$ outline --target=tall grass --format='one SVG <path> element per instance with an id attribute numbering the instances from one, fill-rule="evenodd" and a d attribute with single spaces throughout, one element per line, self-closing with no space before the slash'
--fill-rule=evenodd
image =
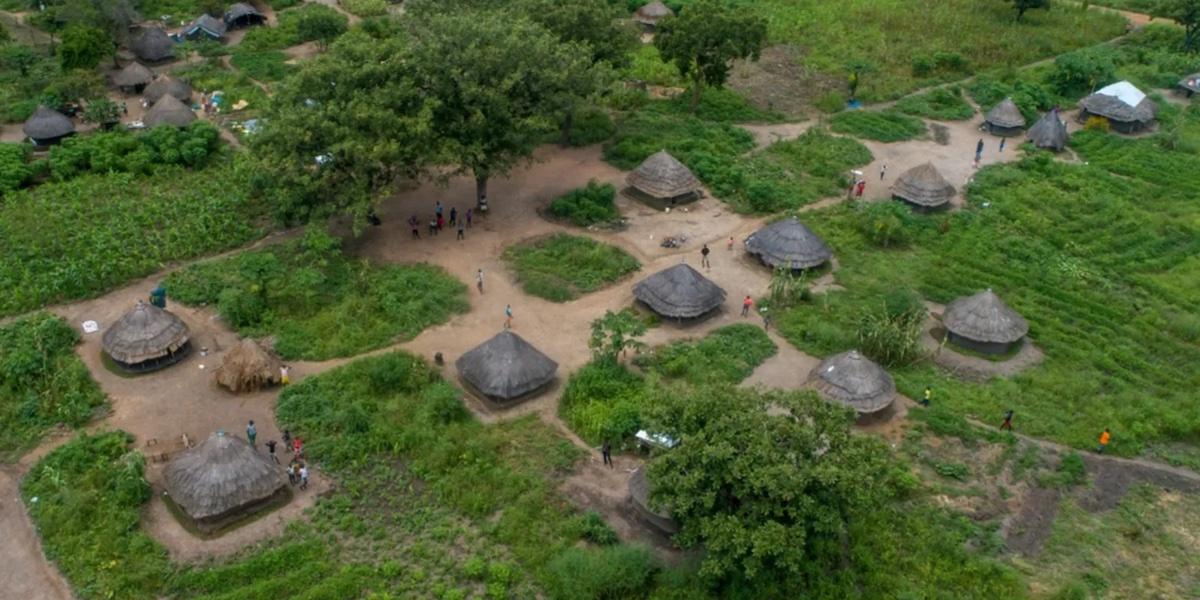
<path id="1" fill-rule="evenodd" d="M 859 110 L 839 113 L 831 119 L 831 129 L 836 132 L 882 142 L 897 142 L 911 139 L 924 135 L 927 130 L 924 122 L 917 118 L 894 111 L 871 111 Z"/>
<path id="2" fill-rule="evenodd" d="M 588 292 L 597 290 L 639 269 L 640 263 L 622 249 L 581 236 L 556 234 L 550 237 L 506 248 L 502 257 L 516 275 L 526 293 L 555 302 L 566 302 Z"/>

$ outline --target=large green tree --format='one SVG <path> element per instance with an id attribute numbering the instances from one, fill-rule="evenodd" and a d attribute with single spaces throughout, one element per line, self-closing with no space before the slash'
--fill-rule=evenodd
<path id="1" fill-rule="evenodd" d="M 714 0 L 700 0 L 687 6 L 679 16 L 666 18 L 658 24 L 654 43 L 665 60 L 673 62 L 684 76 L 690 78 L 692 83 L 691 110 L 695 110 L 698 106 L 703 86 L 721 87 L 727 81 L 732 61 L 738 59 L 757 60 L 766 41 L 767 25 L 765 20 L 740 8 L 735 8 Z"/>
<path id="2" fill-rule="evenodd" d="M 1154 11 L 1154 16 L 1173 20 L 1185 29 L 1184 48 L 1189 51 L 1195 51 L 1200 40 L 1200 0 L 1161 0 Z"/>
<path id="3" fill-rule="evenodd" d="M 897 495 L 905 478 L 893 465 L 888 449 L 878 438 L 851 434 L 852 412 L 816 398 L 811 392 L 764 393 L 732 387 L 709 386 L 698 388 L 662 389 L 653 399 L 646 419 L 651 429 L 678 439 L 680 445 L 652 459 L 647 473 L 652 486 L 651 503 L 668 508 L 681 527 L 675 541 L 686 547 L 705 547 L 702 573 L 727 584 L 761 586 L 798 592 L 851 565 L 850 522 Z"/>
<path id="4" fill-rule="evenodd" d="M 1016 21 L 1020 21 L 1023 19 L 1023 15 L 1029 10 L 1036 9 L 1049 9 L 1050 5 L 1050 0 L 1009 0 L 1013 5 L 1017 13 Z"/>
<path id="5" fill-rule="evenodd" d="M 58 49 L 59 59 L 64 70 L 79 69 L 90 69 L 95 67 L 105 58 L 113 55 L 116 47 L 112 38 L 104 30 L 97 27 L 76 23 L 65 28 L 61 35 L 61 43 Z"/>

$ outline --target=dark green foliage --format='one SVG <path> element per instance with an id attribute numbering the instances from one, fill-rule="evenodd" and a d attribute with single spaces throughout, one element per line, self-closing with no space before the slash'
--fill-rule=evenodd
<path id="1" fill-rule="evenodd" d="M 607 224 L 618 220 L 620 215 L 614 204 L 616 189 L 611 183 L 601 184 L 591 179 L 585 187 L 576 189 L 552 201 L 548 208 L 550 213 L 557 218 L 566 219 L 578 226 L 585 227 L 596 224 Z"/>
<path id="2" fill-rule="evenodd" d="M 920 137 L 926 133 L 926 126 L 920 119 L 893 111 L 877 111 L 858 110 L 839 113 L 831 119 L 831 129 L 835 132 L 847 134 L 866 139 L 884 142 L 896 142 Z"/>
<path id="3" fill-rule="evenodd" d="M 863 312 L 859 318 L 857 335 L 860 349 L 865 355 L 886 367 L 900 366 L 914 362 L 922 355 L 920 337 L 923 333 L 927 311 L 919 295 L 909 290 L 897 290 L 888 294 L 883 301 Z"/>
<path id="4" fill-rule="evenodd" d="M 583 146 L 600 143 L 612 137 L 616 130 L 616 126 L 607 112 L 597 107 L 576 110 L 568 141 L 571 146 Z"/>
<path id="5" fill-rule="evenodd" d="M 618 361 L 629 350 L 640 351 L 646 345 L 638 339 L 647 332 L 648 327 L 645 321 L 630 308 L 616 312 L 609 310 L 600 318 L 593 320 L 588 345 L 592 351 L 594 360 Z"/>
<path id="6" fill-rule="evenodd" d="M 296 34 L 301 41 L 315 41 L 322 49 L 347 30 L 348 26 L 348 18 L 331 8 L 317 4 L 309 5 L 297 10 L 295 25 Z"/>
<path id="7" fill-rule="evenodd" d="M 149 174 L 163 167 L 175 166 L 203 168 L 221 148 L 219 133 L 216 127 L 204 121 L 195 121 L 183 130 L 165 125 L 137 135 L 118 130 L 71 137 L 51 149 L 49 160 L 51 176 L 58 181 L 68 180 L 87 172 Z"/>
<path id="8" fill-rule="evenodd" d="M 0 458 L 7 462 L 37 442 L 46 429 L 60 423 L 72 428 L 81 426 L 89 421 L 95 408 L 105 403 L 105 397 L 73 350 L 79 336 L 67 321 L 47 313 L 38 313 L 0 326 Z"/>
<path id="9" fill-rule="evenodd" d="M 641 111 L 621 122 L 615 137 L 604 148 L 604 159 L 616 167 L 626 170 L 634 169 L 651 154 L 664 149 L 695 170 L 704 165 L 728 164 L 739 155 L 753 148 L 753 137 L 749 132 L 731 125 L 715 123 L 692 117 L 669 114 L 659 114 L 655 111 Z"/>
<path id="10" fill-rule="evenodd" d="M 23 144 L 0 143 L 0 198 L 4 194 L 17 189 L 27 182 L 33 174 L 33 168 L 27 163 L 30 152 L 30 146 Z"/>
<path id="11" fill-rule="evenodd" d="M 895 106 L 897 110 L 906 114 L 938 120 L 963 120 L 971 118 L 975 113 L 975 109 L 963 98 L 962 89 L 956 86 L 938 88 L 919 94 L 907 96 L 899 100 Z"/>
<path id="12" fill-rule="evenodd" d="M 592 543 L 602 546 L 609 546 L 618 543 L 619 539 L 616 533 L 604 520 L 603 516 L 595 511 L 589 510 L 582 514 L 579 518 L 581 528 L 583 532 L 583 538 Z"/>
<path id="13" fill-rule="evenodd" d="M 717 196 L 723 199 L 741 213 L 769 213 L 798 208 L 823 198 L 842 193 L 848 182 L 846 178 L 850 169 L 869 163 L 873 157 L 867 148 L 852 138 L 831 135 L 823 129 L 813 128 L 793 139 L 774 143 L 760 151 L 738 159 L 729 166 L 702 162 L 692 168 Z"/>
<path id="14" fill-rule="evenodd" d="M 81 24 L 72 24 L 64 29 L 61 35 L 61 44 L 58 48 L 60 62 L 64 70 L 79 69 L 91 69 L 95 67 L 102 61 L 113 54 L 115 50 L 115 45 L 107 33 L 101 29 Z"/>
<path id="15" fill-rule="evenodd" d="M 644 596 L 657 568 L 655 559 L 647 548 L 639 546 L 610 546 L 598 549 L 582 548 L 570 548 L 557 556 L 547 564 L 547 592 L 551 598 L 563 600 L 593 599 L 598 600 L 624 600 Z"/>
<path id="16" fill-rule="evenodd" d="M 39 104 L 44 104 L 52 108 L 61 109 L 67 104 L 86 98 L 94 98 L 103 95 L 105 90 L 104 81 L 96 71 L 80 69 L 62 69 L 56 56 L 19 44 L 0 44 L 0 119 L 6 122 L 21 122 L 30 116 Z"/>
<path id="17" fill-rule="evenodd" d="M 657 24 L 654 42 L 664 60 L 674 63 L 680 72 L 691 83 L 690 109 L 694 112 L 699 105 L 703 87 L 722 87 L 728 78 L 732 61 L 739 59 L 757 60 L 767 38 L 767 23 L 762 17 L 713 0 L 696 0 L 677 16 L 664 19 Z"/>
<path id="18" fill-rule="evenodd" d="M 883 248 L 903 247 L 909 244 L 918 230 L 919 219 L 910 208 L 898 202 L 864 202 L 855 205 L 856 225 L 859 232 L 874 245 Z"/>
<path id="19" fill-rule="evenodd" d="M 556 302 L 564 302 L 606 286 L 639 269 L 641 264 L 625 251 L 617 247 L 595 241 L 590 238 L 565 234 L 556 234 L 550 237 L 507 248 L 501 256 L 513 271 L 526 293 Z"/>
<path id="20" fill-rule="evenodd" d="M 1005 78 L 989 75 L 981 75 L 971 84 L 970 91 L 975 100 L 986 110 L 990 109 L 1007 97 L 1011 97 L 1029 123 L 1033 123 L 1043 112 L 1063 103 L 1063 97 L 1057 94 L 1050 85 L 1022 79 Z"/>
<path id="21" fill-rule="evenodd" d="M 88 122 L 98 124 L 104 126 L 112 126 L 118 123 L 123 113 L 122 107 L 112 100 L 106 97 L 89 99 L 83 112 L 83 119 Z"/>
<path id="22" fill-rule="evenodd" d="M 229 61 L 233 66 L 249 77 L 260 82 L 274 82 L 282 79 L 292 72 L 294 67 L 286 63 L 288 56 L 279 50 L 268 50 L 259 52 L 235 52 Z"/>
<path id="23" fill-rule="evenodd" d="M 620 440 L 633 435 L 641 426 L 641 408 L 645 400 L 646 390 L 642 378 L 614 360 L 600 360 L 590 362 L 571 374 L 558 409 L 570 428 L 590 443 L 598 443 L 603 440 Z"/>
<path id="24" fill-rule="evenodd" d="M 1049 76 L 1048 80 L 1055 88 L 1057 92 L 1065 96 L 1079 95 L 1111 83 L 1115 80 L 1116 61 L 1117 55 L 1115 50 L 1105 46 L 1098 46 L 1093 48 L 1079 50 L 1061 55 L 1054 60 L 1054 67 Z"/>
<path id="25" fill-rule="evenodd" d="M 1160 0 L 1151 11 L 1155 16 L 1170 18 L 1183 28 L 1185 32 L 1182 49 L 1190 51 L 1194 51 L 1200 43 L 1200 3 L 1195 0 Z"/>
<path id="26" fill-rule="evenodd" d="M 681 379 L 693 384 L 736 384 L 750 375 L 754 369 L 776 353 L 777 348 L 761 327 L 747 324 L 735 324 L 718 329 L 697 341 L 683 341 L 657 347 L 646 354 L 638 355 L 637 364 L 647 371 L 669 379 Z"/>

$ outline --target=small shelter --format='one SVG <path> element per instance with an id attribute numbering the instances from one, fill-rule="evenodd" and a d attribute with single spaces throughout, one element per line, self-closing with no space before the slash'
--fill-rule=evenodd
<path id="1" fill-rule="evenodd" d="M 280 376 L 280 362 L 251 339 L 244 339 L 224 355 L 222 364 L 215 370 L 215 382 L 234 393 L 253 392 L 279 382 Z"/>
<path id="2" fill-rule="evenodd" d="M 175 43 L 165 31 L 158 27 L 145 27 L 141 32 L 130 44 L 130 48 L 139 60 L 148 63 L 158 63 L 170 60 L 174 57 Z"/>
<path id="3" fill-rule="evenodd" d="M 1186 95 L 1190 99 L 1193 94 L 1200 91 L 1200 73 L 1194 73 L 1186 76 L 1179 81 L 1177 85 Z"/>
<path id="4" fill-rule="evenodd" d="M 132 372 L 148 372 L 169 366 L 183 359 L 190 350 L 188 326 L 176 316 L 165 310 L 139 300 L 135 307 L 106 330 L 102 338 L 102 350 L 122 369 Z"/>
<path id="5" fill-rule="evenodd" d="M 182 29 L 182 34 L 189 39 L 195 39 L 206 37 L 212 40 L 220 40 L 225 35 L 227 27 L 225 21 L 214 17 L 208 14 L 203 14 Z"/>
<path id="6" fill-rule="evenodd" d="M 161 125 L 168 125 L 180 128 L 186 127 L 197 118 L 195 112 L 175 97 L 169 94 L 165 94 L 157 101 L 143 117 L 143 122 L 146 128 L 151 128 Z"/>
<path id="7" fill-rule="evenodd" d="M 634 20 L 642 25 L 646 31 L 654 31 L 659 21 L 668 17 L 674 16 L 675 12 L 660 0 L 653 0 L 637 9 L 634 14 Z"/>
<path id="8" fill-rule="evenodd" d="M 954 196 L 956 192 L 955 188 L 944 178 L 932 163 L 927 162 L 910 169 L 901 175 L 891 188 L 891 192 L 894 197 L 905 201 L 918 208 L 927 210 L 939 208 L 947 205 Z"/>
<path id="9" fill-rule="evenodd" d="M 224 21 L 228 29 L 258 25 L 263 25 L 266 21 L 266 17 L 256 8 L 252 5 L 244 2 L 238 2 L 231 5 L 224 13 Z"/>
<path id="10" fill-rule="evenodd" d="M 825 242 L 810 229 L 793 216 L 768 225 L 751 234 L 744 243 L 747 253 L 757 256 L 765 264 L 773 268 L 782 267 L 794 270 L 807 269 L 819 266 L 832 258 L 832 252 Z"/>
<path id="11" fill-rule="evenodd" d="M 61 113 L 40 104 L 35 111 L 25 122 L 22 128 L 23 133 L 30 139 L 35 146 L 42 147 L 52 145 L 75 133 L 75 127 L 71 120 Z"/>
<path id="12" fill-rule="evenodd" d="M 664 150 L 660 150 L 643 161 L 626 179 L 630 190 L 644 199 L 669 205 L 693 201 L 701 196 L 701 184 L 688 167 Z"/>
<path id="13" fill-rule="evenodd" d="M 1007 97 L 986 114 L 984 121 L 990 133 L 998 136 L 1009 137 L 1019 135 L 1026 124 L 1025 118 L 1011 97 Z"/>
<path id="14" fill-rule="evenodd" d="M 1027 132 L 1027 139 L 1037 148 L 1052 150 L 1056 152 L 1062 151 L 1067 144 L 1068 134 L 1066 123 L 1061 118 L 1057 109 L 1053 109 L 1042 116 Z"/>
<path id="15" fill-rule="evenodd" d="M 137 61 L 132 61 L 113 77 L 113 83 L 120 88 L 126 93 L 140 93 L 154 80 L 155 76 L 151 70 Z"/>
<path id="16" fill-rule="evenodd" d="M 1084 122 L 1089 118 L 1095 116 L 1107 119 L 1112 130 L 1123 133 L 1134 133 L 1146 130 L 1152 126 L 1156 118 L 1157 105 L 1144 93 L 1127 81 L 1121 81 L 1107 86 L 1079 101 L 1080 110 L 1078 118 L 1080 122 Z"/>
<path id="17" fill-rule="evenodd" d="M 828 358 L 821 362 L 809 375 L 809 383 L 824 397 L 853 409 L 861 416 L 878 413 L 891 405 L 895 397 L 896 391 L 894 380 L 884 369 L 855 350 L 851 350 Z"/>
<path id="18" fill-rule="evenodd" d="M 544 387 L 553 382 L 558 364 L 515 333 L 505 330 L 459 357 L 455 364 L 461 378 L 485 396 L 494 401 L 509 401 L 523 397 Z"/>
<path id="19" fill-rule="evenodd" d="M 165 95 L 169 95 L 173 96 L 182 102 L 187 103 L 191 101 L 193 90 L 189 83 L 183 80 L 167 75 L 162 75 L 149 84 L 145 89 L 143 95 L 144 99 L 150 104 L 155 104 Z"/>
<path id="20" fill-rule="evenodd" d="M 658 272 L 635 284 L 633 291 L 636 298 L 657 313 L 668 318 L 689 319 L 702 316 L 720 307 L 725 302 L 726 292 L 716 284 L 688 265 L 682 263 Z"/>
<path id="21" fill-rule="evenodd" d="M 1028 323 L 1017 313 L 1005 304 L 990 288 L 975 295 L 959 298 L 948 304 L 943 314 L 942 321 L 948 333 L 948 338 L 951 343 L 974 351 L 989 354 L 1004 354 L 1019 346 L 1028 332 Z"/>
<path id="22" fill-rule="evenodd" d="M 270 504 L 271 500 L 287 493 L 283 469 L 264 452 L 258 452 L 243 439 L 218 431 L 197 446 L 183 451 L 168 464 L 164 472 L 168 497 L 203 531 L 212 531 L 232 521 L 260 510 Z"/>
<path id="23" fill-rule="evenodd" d="M 629 485 L 630 498 L 632 506 L 639 517 L 664 534 L 670 536 L 679 532 L 679 525 L 670 515 L 668 510 L 654 510 L 650 504 L 650 485 L 645 473 L 646 467 L 643 465 L 634 471 L 630 478 Z"/>

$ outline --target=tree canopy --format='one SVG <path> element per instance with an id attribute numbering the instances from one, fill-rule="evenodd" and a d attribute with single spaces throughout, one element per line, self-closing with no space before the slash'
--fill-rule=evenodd
<path id="1" fill-rule="evenodd" d="M 701 0 L 686 7 L 679 16 L 666 18 L 657 25 L 654 43 L 664 59 L 675 64 L 681 73 L 692 81 L 692 111 L 698 106 L 702 87 L 706 85 L 721 87 L 727 80 L 734 59 L 748 59 L 757 60 L 766 41 L 767 27 L 765 20 L 746 11 L 711 0 Z"/>
<path id="2" fill-rule="evenodd" d="M 102 60 L 112 55 L 116 48 L 113 39 L 104 30 L 90 26 L 76 23 L 68 26 L 62 33 L 61 38 L 62 42 L 58 50 L 60 61 L 63 69 L 67 70 L 79 68 L 88 69 L 96 67 Z"/>
<path id="3" fill-rule="evenodd" d="M 1194 51 L 1197 47 L 1197 43 L 1200 39 L 1200 0 L 1161 0 L 1154 11 L 1154 16 L 1173 20 L 1185 29 L 1184 49 Z"/>

